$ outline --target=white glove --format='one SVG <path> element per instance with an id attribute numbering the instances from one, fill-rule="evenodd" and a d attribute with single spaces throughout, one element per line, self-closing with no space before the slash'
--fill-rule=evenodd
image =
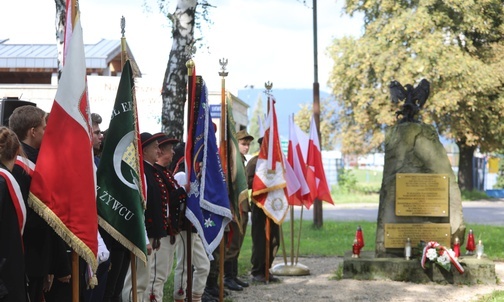
<path id="1" fill-rule="evenodd" d="M 98 264 L 100 264 L 108 260 L 110 255 L 110 253 L 105 244 L 99 232 L 98 233 L 98 251 L 97 256 Z"/>

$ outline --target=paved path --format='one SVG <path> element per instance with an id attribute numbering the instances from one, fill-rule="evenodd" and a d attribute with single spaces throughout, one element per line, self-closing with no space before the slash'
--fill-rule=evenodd
<path id="1" fill-rule="evenodd" d="M 482 224 L 504 226 L 504 200 L 497 201 L 477 201 L 463 202 L 463 213 L 466 224 Z M 378 213 L 378 203 L 366 204 L 360 204 L 356 203 L 356 204 L 325 205 L 323 207 L 323 220 L 344 221 L 376 221 Z M 313 207 L 309 210 L 303 210 L 303 219 L 308 220 L 313 219 Z M 300 208 L 296 206 L 294 216 L 296 220 L 300 217 Z M 289 218 L 291 213 L 287 213 L 287 221 Z"/>

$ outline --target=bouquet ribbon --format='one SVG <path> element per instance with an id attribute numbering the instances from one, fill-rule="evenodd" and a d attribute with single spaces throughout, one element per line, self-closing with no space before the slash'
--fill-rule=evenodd
<path id="1" fill-rule="evenodd" d="M 453 264 L 457 270 L 460 274 L 464 273 L 464 269 L 458 261 L 449 253 L 447 248 L 434 241 L 429 241 L 425 247 L 424 247 L 421 260 L 421 265 L 424 270 L 425 268 L 425 264 L 427 256 L 427 250 L 431 248 L 439 249 L 443 253 L 447 255 L 450 260 L 451 264 Z"/>

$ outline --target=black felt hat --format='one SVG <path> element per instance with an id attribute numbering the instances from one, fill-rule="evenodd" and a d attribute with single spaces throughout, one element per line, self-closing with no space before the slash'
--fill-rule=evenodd
<path id="1" fill-rule="evenodd" d="M 174 138 L 172 138 L 168 136 L 163 133 L 157 133 L 153 135 L 156 136 L 159 134 L 161 134 L 161 136 L 157 138 L 158 143 L 160 147 L 163 145 L 168 144 L 172 144 L 174 145 L 178 143 L 179 141 L 178 139 Z"/>
<path id="2" fill-rule="evenodd" d="M 163 133 L 157 133 L 153 135 L 152 134 L 147 132 L 144 132 L 140 134 L 141 144 L 142 144 L 142 148 L 144 148 L 164 135 Z"/>

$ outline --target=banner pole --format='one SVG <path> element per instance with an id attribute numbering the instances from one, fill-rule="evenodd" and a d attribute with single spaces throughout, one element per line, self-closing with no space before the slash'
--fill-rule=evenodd
<path id="1" fill-rule="evenodd" d="M 186 302 L 192 302 L 192 280 L 193 276 L 192 271 L 192 225 L 190 221 L 186 218 L 186 247 L 187 273 Z M 190 124 L 193 122 L 194 118 L 191 113 L 194 106 L 193 104 L 195 96 L 198 93 L 193 91 L 193 86 L 196 85 L 195 68 L 195 64 L 193 60 L 189 59 L 186 63 L 188 74 L 188 129 L 192 128 Z M 188 130 L 188 133 L 187 137 L 193 137 L 189 132 L 191 130 Z M 189 178 L 189 174 L 190 176 L 190 171 L 186 171 Z M 188 183 L 191 181 L 188 178 Z"/>
<path id="2" fill-rule="evenodd" d="M 137 296 L 137 287 L 136 270 L 137 272 L 136 265 L 136 257 L 133 252 L 130 252 L 130 257 L 131 261 L 130 262 L 131 267 L 131 271 L 132 291 L 132 300 L 133 302 L 137 302 L 138 297 Z"/>
<path id="3" fill-rule="evenodd" d="M 265 253 L 265 283 L 268 284 L 269 282 L 269 272 L 270 252 L 270 220 L 267 216 L 266 218 L 265 229 L 266 236 Z"/>
<path id="4" fill-rule="evenodd" d="M 73 250 L 72 251 L 72 278 L 71 276 L 72 284 L 72 301 L 75 302 L 79 302 L 79 257 L 77 253 Z"/>
<path id="5" fill-rule="evenodd" d="M 228 74 L 226 67 L 228 60 L 224 58 L 218 60 L 222 70 L 218 73 L 221 77 L 221 114 L 219 134 L 220 136 L 220 146 L 219 151 L 222 167 L 228 188 L 229 193 L 228 172 L 228 161 L 227 163 L 228 153 L 227 120 L 227 105 L 226 101 L 225 78 Z M 225 250 L 225 236 L 223 236 L 220 243 L 219 252 L 219 301 L 223 301 L 224 297 L 224 272 Z"/>
<path id="6" fill-rule="evenodd" d="M 296 254 L 296 258 L 295 262 L 297 265 L 298 261 L 300 245 L 301 235 L 302 230 L 303 214 L 304 207 L 302 206 L 301 205 L 300 220 L 300 224 L 298 236 L 298 242 Z"/>
<path id="7" fill-rule="evenodd" d="M 282 248 L 282 252 L 284 261 L 284 265 L 287 265 L 287 259 L 285 245 L 283 229 L 282 225 L 279 225 L 280 235 L 280 239 Z"/>

